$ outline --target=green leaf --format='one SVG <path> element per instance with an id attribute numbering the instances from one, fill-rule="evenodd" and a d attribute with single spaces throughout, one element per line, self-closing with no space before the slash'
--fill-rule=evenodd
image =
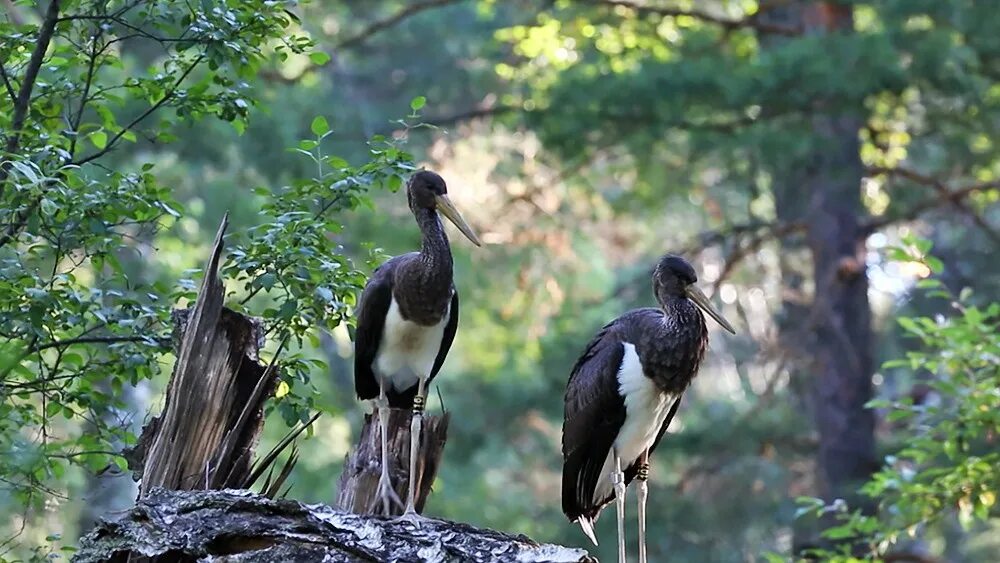
<path id="1" fill-rule="evenodd" d="M 321 66 L 327 63 L 331 58 L 327 53 L 320 51 L 315 51 L 311 53 L 310 52 L 309 57 L 313 64 Z"/>
<path id="2" fill-rule="evenodd" d="M 105 149 L 107 142 L 107 134 L 102 130 L 98 130 L 93 132 L 88 136 L 92 144 L 98 149 Z"/>
<path id="3" fill-rule="evenodd" d="M 312 120 L 311 127 L 310 127 L 313 134 L 320 137 L 326 134 L 330 131 L 328 122 L 326 118 L 322 116 L 318 116 Z"/>
<path id="4" fill-rule="evenodd" d="M 417 96 L 410 101 L 410 106 L 413 111 L 417 111 L 423 108 L 426 104 L 426 98 L 423 96 Z"/>
<path id="5" fill-rule="evenodd" d="M 928 267 L 933 273 L 938 274 L 943 271 L 943 263 L 937 258 L 933 256 L 926 256 L 924 259 L 925 263 Z"/>
<path id="6" fill-rule="evenodd" d="M 46 418 L 51 418 L 58 414 L 62 410 L 63 406 L 60 402 L 52 401 L 46 404 L 45 413 Z"/>

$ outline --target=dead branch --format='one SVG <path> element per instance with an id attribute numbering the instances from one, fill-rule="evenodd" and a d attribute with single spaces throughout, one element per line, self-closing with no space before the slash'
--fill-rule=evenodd
<path id="1" fill-rule="evenodd" d="M 990 238 L 995 242 L 1000 243 L 1000 232 L 990 225 L 986 221 L 981 215 L 967 205 L 964 200 L 972 194 L 1000 187 L 1000 182 L 986 182 L 955 190 L 948 188 L 945 181 L 939 178 L 920 173 L 913 169 L 896 166 L 891 168 L 883 167 L 869 167 L 867 171 L 870 176 L 883 175 L 902 178 L 914 183 L 931 187 L 937 192 L 938 197 L 925 200 L 893 220 L 898 221 L 914 219 L 924 212 L 942 205 L 951 204 L 960 212 L 967 216 Z M 871 231 L 886 225 L 880 225 Z"/>

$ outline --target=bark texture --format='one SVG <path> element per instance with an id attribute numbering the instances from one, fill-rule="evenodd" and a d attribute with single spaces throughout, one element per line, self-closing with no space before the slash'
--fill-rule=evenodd
<path id="1" fill-rule="evenodd" d="M 418 528 L 407 522 L 379 517 L 362 516 L 339 511 L 325 505 L 308 505 L 288 500 L 274 500 L 246 491 L 172 491 L 152 489 L 120 520 L 102 524 L 84 538 L 73 562 L 86 563 L 103 561 L 124 562 L 131 556 L 157 557 L 161 560 L 231 562 L 390 562 L 497 562 L 552 563 L 595 562 L 583 549 L 536 543 L 524 536 L 514 536 L 452 522 L 432 520 Z"/>
<path id="2" fill-rule="evenodd" d="M 338 484 L 339 490 L 336 506 L 340 509 L 358 514 L 381 515 L 389 516 L 402 514 L 404 506 L 392 505 L 389 515 L 384 513 L 382 503 L 377 494 L 381 468 L 381 445 L 378 418 L 376 414 L 367 414 L 357 446 L 349 453 Z M 421 431 L 421 457 L 418 461 L 415 506 L 417 512 L 422 512 L 439 467 L 447 437 L 449 414 L 438 416 L 424 416 Z M 389 474 L 397 495 L 405 503 L 407 491 L 410 453 L 410 411 L 391 408 L 388 425 Z"/>
<path id="3" fill-rule="evenodd" d="M 135 478 L 141 479 L 140 498 L 156 487 L 184 490 L 244 486 L 249 475 L 254 448 L 261 429 L 263 403 L 274 389 L 276 373 L 272 366 L 267 368 L 259 363 L 258 353 L 263 341 L 261 325 L 258 321 L 225 308 L 223 284 L 217 274 L 227 222 L 224 218 L 217 234 L 212 252 L 205 269 L 205 278 L 193 309 L 175 312 L 175 339 L 177 343 L 177 360 L 168 386 L 163 413 L 145 426 L 137 446 L 126 455 Z"/>

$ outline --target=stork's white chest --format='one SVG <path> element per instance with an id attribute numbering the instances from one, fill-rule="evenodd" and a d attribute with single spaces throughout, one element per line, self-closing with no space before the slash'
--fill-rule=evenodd
<path id="1" fill-rule="evenodd" d="M 429 377 L 443 340 L 445 328 L 450 318 L 450 306 L 438 324 L 430 326 L 424 326 L 405 319 L 401 315 L 398 304 L 393 297 L 385 321 L 381 341 L 376 355 L 374 367 L 377 375 L 397 390 L 401 391 L 416 385 L 420 376 Z"/>
<path id="2" fill-rule="evenodd" d="M 675 398 L 659 389 L 652 380 L 644 375 L 641 362 L 634 345 L 624 341 L 624 354 L 617 373 L 618 392 L 623 398 L 626 411 L 625 420 L 619 431 L 602 469 L 602 477 L 595 489 L 595 500 L 606 498 L 612 491 L 610 476 L 614 468 L 613 453 L 620 457 L 623 471 L 636 460 L 646 450 L 652 446 Z"/>
<path id="3" fill-rule="evenodd" d="M 614 446 L 625 464 L 637 458 L 643 451 L 652 446 L 669 410 L 671 397 L 656 386 L 652 379 L 644 375 L 642 365 L 634 345 L 627 342 L 623 344 L 625 351 L 617 376 L 620 394 L 624 400 L 626 411 L 625 421 L 617 436 Z"/>

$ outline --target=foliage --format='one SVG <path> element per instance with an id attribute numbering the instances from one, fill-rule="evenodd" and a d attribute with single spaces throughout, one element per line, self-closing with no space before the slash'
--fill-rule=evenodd
<path id="1" fill-rule="evenodd" d="M 186 278 L 177 286 L 154 280 L 138 266 L 152 251 L 150 244 L 182 219 L 183 209 L 159 176 L 168 175 L 143 151 L 177 142 L 176 131 L 216 117 L 243 130 L 256 99 L 248 82 L 261 70 L 313 46 L 288 8 L 292 2 L 126 2 L 65 1 L 48 3 L 36 22 L 13 21 L 34 3 L 16 3 L 0 26 L 0 59 L 6 88 L 0 118 L 5 150 L 0 169 L 0 476 L 0 505 L 23 522 L 66 493 L 72 466 L 91 473 L 125 469 L 120 449 L 134 442 L 138 413 L 125 392 L 160 374 L 170 348 L 170 309 L 193 296 L 197 282 Z M 279 190 L 257 189 L 262 211 L 259 224 L 242 235 L 224 267 L 227 276 L 242 281 L 246 312 L 262 316 L 271 339 L 302 338 L 318 326 L 334 327 L 343 320 L 363 277 L 344 256 L 335 235 L 341 228 L 336 215 L 366 202 L 364 193 L 370 186 L 398 187 L 412 160 L 396 140 L 374 137 L 369 146 L 370 159 L 357 167 L 321 151 L 329 131 L 324 118 L 316 118 L 312 130 L 316 136 L 297 145 L 316 167 L 314 176 Z M 305 382 L 315 365 L 295 354 L 288 358 L 282 408 L 287 420 L 305 419 L 312 404 L 310 386 L 290 390 L 292 380 Z M 120 159 L 122 154 L 137 154 L 138 162 Z"/>
<path id="2" fill-rule="evenodd" d="M 249 314 L 262 316 L 265 321 L 265 335 L 280 341 L 293 338 L 300 348 L 307 335 L 318 346 L 318 329 L 331 330 L 351 320 L 348 314 L 366 279 L 343 252 L 339 237 L 342 232 L 341 213 L 371 203 L 365 195 L 372 186 L 384 186 L 396 192 L 403 183 L 405 174 L 413 170 L 412 157 L 402 149 L 400 142 L 376 136 L 369 142 L 369 161 L 355 168 L 340 156 L 323 154 L 323 142 L 332 132 L 325 117 L 316 117 L 310 128 L 316 139 L 304 139 L 293 150 L 306 156 L 318 168 L 315 177 L 296 181 L 274 194 L 268 188 L 259 188 L 256 193 L 266 199 L 261 207 L 262 222 L 248 230 L 244 243 L 234 247 L 223 270 L 224 277 L 242 283 L 245 294 L 239 302 Z M 293 353 L 283 357 L 280 391 L 282 413 L 288 425 L 307 421 L 317 392 L 310 384 L 310 373 L 325 367 L 325 363 L 302 353 Z M 411 103 L 416 111 L 420 97 Z M 305 391 L 296 394 L 296 384 Z"/>
<path id="3" fill-rule="evenodd" d="M 839 548 L 816 553 L 823 558 L 835 561 L 855 560 L 853 554 L 862 545 L 865 558 L 881 558 L 912 539 L 933 536 L 954 516 L 964 529 L 1000 516 L 995 504 L 1000 490 L 1000 457 L 995 444 L 1000 431 L 1000 305 L 996 301 L 983 308 L 970 303 L 971 291 L 965 290 L 955 296 L 936 279 L 927 279 L 918 284 L 931 295 L 949 301 L 955 312 L 937 317 L 899 317 L 898 322 L 909 336 L 920 341 L 920 349 L 908 352 L 905 358 L 885 362 L 884 369 L 902 369 L 918 374 L 920 383 L 927 387 L 918 400 L 909 395 L 896 400 L 872 400 L 870 408 L 885 409 L 885 420 L 893 424 L 902 448 L 885 458 L 885 466 L 860 490 L 878 503 L 878 515 L 866 515 L 840 502 L 828 506 L 820 499 L 807 500 L 802 512 L 815 509 L 820 515 L 833 513 L 841 523 L 826 530 L 824 536 Z M 889 254 L 895 259 L 923 264 L 935 272 L 940 272 L 940 261 L 929 253 L 930 241 L 909 238 L 907 247 L 894 247 Z"/>
<path id="4" fill-rule="evenodd" d="M 4 494 L 26 510 L 39 508 L 58 489 L 70 463 L 96 471 L 110 463 L 123 465 L 114 445 L 132 442 L 120 391 L 155 375 L 166 343 L 165 329 L 171 298 L 169 290 L 132 281 L 122 263 L 142 251 L 152 236 L 179 213 L 167 187 L 159 183 L 150 163 L 129 171 L 111 170 L 101 164 L 116 150 L 142 139 L 170 141 L 172 127 L 168 116 L 193 122 L 215 115 L 229 121 L 244 119 L 249 105 L 242 80 L 260 65 L 273 41 L 285 39 L 291 22 L 279 3 L 202 3 L 197 9 L 185 3 L 101 2 L 49 2 L 38 22 L 19 23 L 9 18 L 0 23 L 1 49 L 5 87 L 0 127 L 5 133 L 5 154 L 0 169 L 0 200 L 5 228 L 0 238 L 0 319 L 4 357 L 0 379 L 0 447 L 3 451 Z M 127 62 L 126 51 L 157 47 L 163 51 L 142 70 Z M 20 14 L 32 4 L 24 1 L 9 8 Z"/>

